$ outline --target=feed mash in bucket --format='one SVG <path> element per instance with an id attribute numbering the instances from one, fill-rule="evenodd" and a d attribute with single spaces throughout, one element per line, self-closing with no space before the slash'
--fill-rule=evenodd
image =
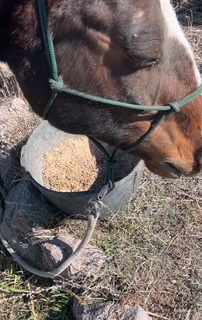
<path id="1" fill-rule="evenodd" d="M 32 181 L 35 185 L 42 193 L 46 197 L 61 210 L 70 215 L 83 216 L 87 215 L 86 209 L 90 198 L 95 197 L 106 183 L 106 177 L 107 169 L 105 156 L 90 139 L 85 136 L 65 133 L 51 126 L 47 121 L 43 121 L 30 137 L 26 145 L 22 148 L 21 159 L 21 164 L 29 175 Z M 128 155 L 117 161 L 114 167 L 115 188 L 109 192 L 104 199 L 104 204 L 100 214 L 102 216 L 118 211 L 128 201 L 133 197 L 139 185 L 139 182 L 142 174 L 143 162 L 138 160 Z M 107 151 L 111 154 L 114 148 L 106 144 L 103 144 Z"/>

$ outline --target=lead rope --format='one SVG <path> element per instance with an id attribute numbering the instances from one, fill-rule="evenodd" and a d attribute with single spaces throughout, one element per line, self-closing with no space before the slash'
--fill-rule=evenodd
<path id="1" fill-rule="evenodd" d="M 6 249 L 16 262 L 22 266 L 23 268 L 32 273 L 38 276 L 46 278 L 54 278 L 62 273 L 85 249 L 89 242 L 92 236 L 98 217 L 99 216 L 95 217 L 89 213 L 88 218 L 88 225 L 87 230 L 82 240 L 75 251 L 73 252 L 71 256 L 67 259 L 57 268 L 52 271 L 43 271 L 35 268 L 30 265 L 19 256 L 4 237 L 1 231 L 0 229 L 0 238 L 3 244 Z M 3 217 L 3 210 L 0 206 L 0 224 L 1 224 Z"/>
<path id="2" fill-rule="evenodd" d="M 48 61 L 51 74 L 51 78 L 49 81 L 52 92 L 51 96 L 43 112 L 43 118 L 47 119 L 48 114 L 52 105 L 60 92 L 64 92 L 68 94 L 92 101 L 99 103 L 110 105 L 142 111 L 163 111 L 165 112 L 155 124 L 151 126 L 147 133 L 142 137 L 132 146 L 126 150 L 121 155 L 115 156 L 116 149 L 110 157 L 109 153 L 106 150 L 95 138 L 91 137 L 90 138 L 99 148 L 105 155 L 107 159 L 107 184 L 102 189 L 96 198 L 89 200 L 87 211 L 88 211 L 88 225 L 86 233 L 83 239 L 77 248 L 73 253 L 61 266 L 50 272 L 42 271 L 34 268 L 25 262 L 22 258 L 18 256 L 5 239 L 0 230 L 0 237 L 5 247 L 14 259 L 24 268 L 30 272 L 39 276 L 47 278 L 54 278 L 63 272 L 83 251 L 89 242 L 95 227 L 99 214 L 101 208 L 103 204 L 102 201 L 109 191 L 114 187 L 113 170 L 115 162 L 126 154 L 140 147 L 143 143 L 154 131 L 162 122 L 169 115 L 174 112 L 180 112 L 181 108 L 185 106 L 194 100 L 202 94 L 202 84 L 191 94 L 179 101 L 171 103 L 166 106 L 144 106 L 121 102 L 90 95 L 79 91 L 67 88 L 64 88 L 64 83 L 59 77 L 53 42 L 48 23 L 47 15 L 46 0 L 36 0 L 37 2 L 41 28 Z M 0 207 L 0 223 L 2 222 L 3 216 L 3 209 Z"/>
<path id="3" fill-rule="evenodd" d="M 86 232 L 82 240 L 76 249 L 69 258 L 68 258 L 57 268 L 51 271 L 43 271 L 33 267 L 21 258 L 15 251 L 8 242 L 3 235 L 0 228 L 0 238 L 4 246 L 9 253 L 18 264 L 28 271 L 38 276 L 46 278 L 54 278 L 62 273 L 86 248 L 91 238 L 100 214 L 100 211 L 104 205 L 102 201 L 106 195 L 108 191 L 108 186 L 104 186 L 96 198 L 91 198 L 88 203 L 88 206 L 86 210 L 88 214 L 88 224 Z M 3 207 L 0 206 L 0 227 L 2 223 L 4 214 Z M 4 190 L 0 188 L 0 192 L 5 200 L 5 194 Z"/>

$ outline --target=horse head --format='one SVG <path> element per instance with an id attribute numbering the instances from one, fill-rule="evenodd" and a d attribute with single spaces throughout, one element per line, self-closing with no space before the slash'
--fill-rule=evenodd
<path id="1" fill-rule="evenodd" d="M 193 53 L 178 22 L 173 8 L 169 0 L 95 0 L 47 0 L 47 12 L 56 54 L 59 74 L 66 87 L 101 97 L 141 105 L 154 106 L 163 106 L 181 99 L 194 92 L 201 83 L 200 75 L 195 62 Z M 38 10 L 35 1 L 10 1 L 8 5 L 5 1 L 0 16 L 3 15 L 0 26 L 1 59 L 7 62 L 15 74 L 25 96 L 35 112 L 42 116 L 44 107 L 51 95 L 51 91 L 48 80 L 50 73 L 41 32 Z M 55 101 L 48 115 L 48 121 L 53 125 L 62 130 L 73 133 L 90 135 L 124 150 L 131 146 L 148 131 L 152 123 L 158 119 L 160 113 L 156 111 L 143 112 L 107 105 L 97 102 L 90 102 L 78 97 L 71 96 L 65 93 L 60 93 Z M 174 178 L 178 177 L 182 174 L 189 176 L 200 172 L 202 165 L 202 97 L 200 96 L 186 106 L 178 113 L 172 113 L 134 153 L 145 161 L 146 166 L 152 171 L 162 176 Z"/>

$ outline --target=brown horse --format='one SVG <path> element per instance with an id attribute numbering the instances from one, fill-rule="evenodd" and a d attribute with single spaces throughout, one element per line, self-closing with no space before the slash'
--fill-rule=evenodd
<path id="1" fill-rule="evenodd" d="M 162 106 L 174 101 L 178 101 L 196 89 L 201 83 L 200 75 L 195 63 L 192 51 L 181 29 L 169 0 L 48 0 L 47 5 L 49 24 L 52 33 L 60 77 L 67 87 L 105 98 L 143 105 L 158 105 Z M 8 63 L 15 74 L 25 96 L 35 112 L 41 116 L 44 108 L 51 94 L 48 80 L 50 73 L 41 32 L 36 1 L 32 0 L 0 0 L 0 59 Z M 64 131 L 89 135 L 123 149 L 130 147 L 138 139 L 148 131 L 152 122 L 160 114 L 156 112 L 138 112 L 133 110 L 90 102 L 64 93 L 60 93 L 54 103 L 48 115 L 48 120 L 51 124 Z M 142 158 L 149 169 L 158 174 L 167 177 L 175 178 L 181 175 L 192 175 L 198 173 L 202 166 L 202 97 L 200 96 L 178 113 L 170 115 L 155 131 L 151 137 L 139 148 L 135 151 L 136 155 Z"/>

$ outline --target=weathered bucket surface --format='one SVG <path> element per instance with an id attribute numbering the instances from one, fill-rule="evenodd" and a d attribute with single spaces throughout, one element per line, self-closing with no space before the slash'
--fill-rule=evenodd
<path id="1" fill-rule="evenodd" d="M 31 180 L 44 196 L 48 198 L 56 207 L 65 213 L 73 216 L 86 217 L 88 213 L 84 210 L 88 207 L 88 202 L 92 197 L 96 197 L 101 189 L 104 185 L 106 181 L 100 182 L 100 188 L 92 189 L 88 191 L 74 192 L 62 192 L 48 189 L 44 185 L 43 177 L 44 154 L 51 153 L 53 149 L 63 142 L 68 140 L 70 144 L 81 136 L 65 133 L 53 127 L 46 121 L 44 120 L 32 134 L 23 148 L 21 154 L 21 163 Z M 118 211 L 129 201 L 133 198 L 138 188 L 142 174 L 143 168 L 143 161 L 135 159 L 131 156 L 124 156 L 117 170 L 120 180 L 116 181 L 116 171 L 115 174 L 115 188 L 107 194 L 103 201 L 104 205 L 101 210 L 100 216 L 105 216 Z M 128 169 L 124 170 L 125 176 L 120 178 L 120 168 L 123 167 Z M 100 153 L 98 161 L 102 156 L 104 160 L 104 155 L 99 151 Z M 110 151 L 112 147 L 104 145 Z M 86 136 L 89 144 L 92 143 Z"/>

